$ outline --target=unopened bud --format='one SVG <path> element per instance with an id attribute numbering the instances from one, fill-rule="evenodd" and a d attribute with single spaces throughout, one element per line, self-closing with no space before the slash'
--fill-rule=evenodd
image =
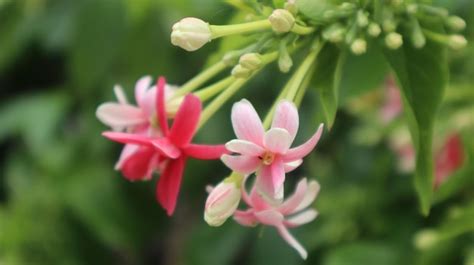
<path id="1" fill-rule="evenodd" d="M 244 68 L 246 68 L 253 71 L 254 70 L 256 70 L 260 68 L 262 64 L 262 57 L 260 54 L 256 53 L 247 53 L 240 57 L 239 64 Z"/>
<path id="2" fill-rule="evenodd" d="M 423 231 L 422 231 L 417 234 L 416 235 L 414 239 L 414 243 L 417 248 L 421 250 L 425 250 L 430 248 L 435 245 L 438 241 L 439 237 L 437 232 L 433 230 L 425 230 Z"/>
<path id="3" fill-rule="evenodd" d="M 466 26 L 466 22 L 461 18 L 457 16 L 451 16 L 446 20 L 446 24 L 451 30 L 456 31 L 460 31 L 464 30 Z"/>
<path id="4" fill-rule="evenodd" d="M 229 217 L 233 215 L 239 204 L 241 196 L 241 192 L 234 181 L 227 181 L 225 180 L 213 188 L 208 197 L 206 201 L 205 208 L 204 218 L 207 223 L 211 226 L 219 226 L 223 224 Z"/>
<path id="5" fill-rule="evenodd" d="M 180 47 L 188 51 L 194 51 L 202 47 L 207 43 L 211 41 L 212 37 L 210 28 L 208 23 L 203 21 L 203 20 L 191 17 L 187 17 L 174 24 L 172 28 L 171 39 L 172 44 Z"/>
<path id="6" fill-rule="evenodd" d="M 402 35 L 399 34 L 395 32 L 390 32 L 385 38 L 385 43 L 388 48 L 393 50 L 397 49 L 401 47 L 403 43 L 403 40 Z"/>
<path id="7" fill-rule="evenodd" d="M 290 2 L 290 0 L 285 3 L 284 8 L 294 15 L 295 15 L 298 13 L 297 4 L 296 6 L 296 1 L 292 0 Z"/>
<path id="8" fill-rule="evenodd" d="M 350 48 L 353 53 L 357 55 L 359 55 L 364 54 L 367 50 L 367 43 L 364 39 L 358 38 L 351 44 Z"/>
<path id="9" fill-rule="evenodd" d="M 324 39 L 334 43 L 342 42 L 346 33 L 346 29 L 341 24 L 335 23 L 337 24 L 334 24 L 325 29 L 322 33 L 322 35 Z"/>
<path id="10" fill-rule="evenodd" d="M 407 12 L 410 14 L 416 14 L 418 11 L 418 5 L 416 4 L 408 4 L 406 8 Z"/>
<path id="11" fill-rule="evenodd" d="M 236 78 L 247 78 L 251 75 L 253 71 L 247 68 L 244 68 L 242 65 L 238 64 L 232 69 L 231 74 Z"/>
<path id="12" fill-rule="evenodd" d="M 380 35 L 381 31 L 381 30 L 380 26 L 376 23 L 370 23 L 367 30 L 368 34 L 373 37 L 378 37 Z"/>
<path id="13" fill-rule="evenodd" d="M 368 16 L 368 14 L 361 10 L 357 12 L 357 19 L 356 19 L 358 26 L 362 28 L 367 26 L 369 23 Z"/>
<path id="14" fill-rule="evenodd" d="M 388 20 L 383 21 L 382 26 L 384 31 L 387 32 L 392 32 L 396 30 L 397 24 L 395 23 L 396 22 L 390 19 L 386 19 Z"/>
<path id="15" fill-rule="evenodd" d="M 270 22 L 273 30 L 278 33 L 285 33 L 291 31 L 294 25 L 295 21 L 295 19 L 293 15 L 288 10 L 282 9 L 275 9 L 268 19 Z"/>
<path id="16" fill-rule="evenodd" d="M 467 45 L 467 41 L 465 37 L 461 35 L 450 35 L 449 38 L 448 44 L 451 49 L 458 50 L 463 48 Z"/>
<path id="17" fill-rule="evenodd" d="M 281 72 L 285 73 L 289 72 L 292 66 L 293 66 L 293 62 L 292 59 L 286 50 L 285 50 L 281 52 L 278 60 L 278 65 Z"/>

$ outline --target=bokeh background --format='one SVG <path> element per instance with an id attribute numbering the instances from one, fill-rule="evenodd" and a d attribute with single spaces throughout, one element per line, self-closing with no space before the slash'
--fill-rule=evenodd
<path id="1" fill-rule="evenodd" d="M 216 184 L 229 172 L 219 161 L 191 163 L 187 167 L 176 213 L 169 219 L 154 199 L 155 181 L 128 183 L 113 167 L 121 147 L 100 137 L 100 132 L 106 129 L 95 117 L 95 109 L 100 103 L 114 98 L 112 87 L 117 83 L 122 84 L 128 94 L 132 96 L 135 80 L 144 75 L 165 75 L 170 83 L 182 84 L 206 66 L 210 54 L 219 49 L 219 42 L 214 42 L 197 52 L 189 53 L 170 45 L 169 37 L 171 25 L 184 16 L 200 17 L 214 24 L 226 23 L 233 15 L 232 8 L 220 0 L 0 0 L 0 265 L 43 264 L 200 264 L 213 265 L 232 264 L 271 265 L 310 264 L 338 265 L 455 264 L 474 265 L 473 141 L 474 89 L 474 2 L 470 0 L 434 1 L 467 20 L 468 28 L 464 33 L 470 42 L 466 50 L 450 53 L 451 81 L 439 119 L 439 132 L 459 127 L 465 154 L 464 166 L 454 173 L 437 194 L 431 215 L 425 219 L 419 213 L 410 173 L 402 173 L 397 169 L 398 157 L 390 148 L 389 136 L 394 125 L 382 126 L 376 119 L 383 96 L 383 88 L 388 69 L 376 48 L 361 57 L 349 56 L 342 82 L 341 105 L 333 130 L 325 133 L 318 147 L 301 168 L 289 177 L 289 191 L 301 176 L 317 179 L 323 188 L 314 206 L 321 214 L 314 222 L 292 231 L 310 253 L 305 262 L 270 228 L 243 228 L 231 220 L 219 228 L 208 227 L 202 218 L 206 184 Z M 245 97 L 252 101 L 258 110 L 264 113 L 288 76 L 275 74 L 278 68 L 271 66 L 234 97 L 233 101 Z M 230 102 L 219 111 L 198 135 L 197 142 L 218 143 L 231 139 Z M 321 117 L 318 107 L 317 93 L 310 91 L 303 102 L 299 143 L 315 129 Z M 456 114 L 468 125 L 459 126 Z M 433 237 L 426 231 L 435 231 L 437 236 Z"/>

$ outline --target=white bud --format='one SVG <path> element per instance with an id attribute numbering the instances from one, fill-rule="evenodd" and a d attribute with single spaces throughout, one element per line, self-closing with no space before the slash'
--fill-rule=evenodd
<path id="1" fill-rule="evenodd" d="M 294 1 L 288 1 L 285 3 L 284 8 L 294 15 L 296 15 L 298 13 L 297 4 L 296 6 L 296 1 L 292 0 Z"/>
<path id="2" fill-rule="evenodd" d="M 172 28 L 171 39 L 172 44 L 180 47 L 188 51 L 194 51 L 202 47 L 207 43 L 211 41 L 212 37 L 211 31 L 208 23 L 200 19 L 191 17 L 187 17 L 174 24 Z"/>
<path id="3" fill-rule="evenodd" d="M 239 63 L 242 67 L 254 71 L 252 70 L 256 70 L 260 68 L 262 64 L 262 57 L 260 54 L 256 53 L 249 53 L 242 55 L 240 58 Z"/>
<path id="4" fill-rule="evenodd" d="M 403 43 L 403 39 L 401 35 L 395 32 L 390 32 L 385 38 L 385 43 L 388 48 L 393 50 L 397 49 L 401 47 Z"/>
<path id="5" fill-rule="evenodd" d="M 237 208 L 240 201 L 241 196 L 241 192 L 234 181 L 228 181 L 224 180 L 211 191 L 206 201 L 205 208 L 204 218 L 207 223 L 211 226 L 219 226 L 223 224 L 234 213 Z"/>
<path id="6" fill-rule="evenodd" d="M 356 39 L 351 45 L 350 48 L 353 53 L 357 55 L 360 55 L 366 53 L 367 49 L 367 43 L 364 39 L 358 38 L 360 39 Z"/>
<path id="7" fill-rule="evenodd" d="M 418 11 L 418 5 L 416 4 L 408 4 L 406 8 L 407 12 L 410 14 L 416 14 Z"/>
<path id="8" fill-rule="evenodd" d="M 417 234 L 416 235 L 414 239 L 414 243 L 417 248 L 421 250 L 425 250 L 432 247 L 433 246 L 437 243 L 439 238 L 437 232 L 433 230 L 425 230 L 423 231 L 422 231 Z"/>
<path id="9" fill-rule="evenodd" d="M 370 25 L 368 27 L 367 31 L 370 36 L 374 37 L 378 37 L 380 35 L 381 31 L 381 30 L 380 26 L 376 23 L 370 23 Z"/>
<path id="10" fill-rule="evenodd" d="M 451 35 L 450 37 L 449 35 L 449 40 L 448 44 L 451 49 L 458 50 L 463 48 L 467 45 L 467 41 L 465 37 L 461 35 Z"/>
<path id="11" fill-rule="evenodd" d="M 290 31 L 293 27 L 295 22 L 295 18 L 294 17 L 288 10 L 282 9 L 275 9 L 268 19 L 270 22 L 273 30 L 278 33 L 285 33 Z"/>
<path id="12" fill-rule="evenodd" d="M 364 11 L 360 10 L 357 14 L 357 20 L 356 20 L 359 27 L 366 27 L 369 23 L 368 16 Z"/>
<path id="13" fill-rule="evenodd" d="M 451 29 L 455 31 L 460 31 L 464 30 L 466 26 L 466 22 L 461 18 L 457 16 L 450 16 L 446 21 L 446 25 Z"/>

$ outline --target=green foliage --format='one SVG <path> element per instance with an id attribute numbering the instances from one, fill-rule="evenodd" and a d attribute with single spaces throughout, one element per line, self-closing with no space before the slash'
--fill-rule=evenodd
<path id="1" fill-rule="evenodd" d="M 447 63 L 446 48 L 439 44 L 429 41 L 423 49 L 417 49 L 408 45 L 404 45 L 402 49 L 394 51 L 386 50 L 387 58 L 393 69 L 396 75 L 404 95 L 405 109 L 414 144 L 417 152 L 416 159 L 415 187 L 418 194 L 421 206 L 421 210 L 424 215 L 428 215 L 432 198 L 432 190 L 434 178 L 433 173 L 433 151 L 432 147 L 433 141 L 433 133 L 437 112 L 442 101 L 444 90 L 448 81 L 448 70 Z"/>

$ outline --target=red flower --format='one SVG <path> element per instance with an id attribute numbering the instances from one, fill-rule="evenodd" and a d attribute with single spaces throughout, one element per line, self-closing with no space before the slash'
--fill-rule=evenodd
<path id="1" fill-rule="evenodd" d="M 459 134 L 453 134 L 448 137 L 445 142 L 443 146 L 436 155 L 435 160 L 435 182 L 434 184 L 435 188 L 438 188 L 440 184 L 446 180 L 452 173 L 462 166 L 464 158 L 462 143 Z"/>
<path id="2" fill-rule="evenodd" d="M 157 121 L 163 135 L 156 137 L 151 137 L 138 134 L 114 132 L 103 132 L 104 136 L 114 141 L 126 144 L 132 144 L 140 146 L 141 150 L 137 152 L 125 162 L 122 172 L 131 179 L 142 179 L 149 171 L 158 169 L 158 165 L 163 165 L 160 177 L 157 184 L 157 200 L 170 216 L 173 214 L 176 204 L 185 164 L 188 157 L 206 160 L 213 159 L 219 159 L 221 155 L 227 152 L 224 145 L 204 145 L 192 144 L 191 141 L 196 131 L 200 117 L 202 106 L 201 101 L 196 96 L 189 94 L 185 97 L 174 119 L 173 125 L 169 128 L 168 122 L 166 116 L 164 100 L 164 88 L 166 83 L 164 78 L 160 77 L 157 86 L 157 94 L 156 107 Z"/>

